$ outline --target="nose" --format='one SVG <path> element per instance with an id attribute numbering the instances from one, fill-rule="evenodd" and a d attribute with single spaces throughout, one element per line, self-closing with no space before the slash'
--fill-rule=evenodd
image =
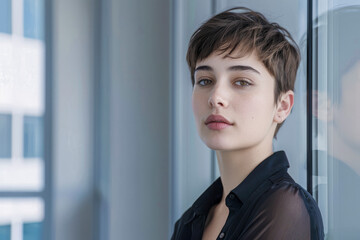
<path id="1" fill-rule="evenodd" d="M 218 87 L 215 87 L 212 92 L 210 96 L 209 97 L 208 103 L 211 108 L 224 107 L 226 108 L 228 105 L 227 97 L 226 96 L 227 94 L 225 90 Z"/>

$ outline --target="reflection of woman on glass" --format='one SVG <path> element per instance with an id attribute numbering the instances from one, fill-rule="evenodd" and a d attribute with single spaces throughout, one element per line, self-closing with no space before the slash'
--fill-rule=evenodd
<path id="1" fill-rule="evenodd" d="M 343 7 L 326 12 L 314 21 L 314 40 L 318 42 L 329 37 L 329 48 L 318 44 L 319 48 L 326 52 L 328 56 L 334 55 L 324 62 L 320 55 L 319 68 L 323 66 L 327 71 L 327 76 L 321 75 L 313 95 L 314 102 L 313 111 L 314 116 L 318 121 L 318 130 L 317 142 L 322 143 L 315 152 L 319 162 L 319 177 L 327 180 L 318 182 L 314 189 L 314 193 L 324 197 L 320 206 L 327 210 L 328 220 L 328 231 L 327 235 L 329 239 L 360 239 L 359 223 L 360 219 L 360 141 L 360 126 L 359 122 L 360 116 L 360 30 L 358 26 L 360 19 L 360 5 Z"/>
<path id="2" fill-rule="evenodd" d="M 289 165 L 285 152 L 281 151 L 273 153 L 272 141 L 280 127 L 291 111 L 294 100 L 294 84 L 300 59 L 298 47 L 285 29 L 274 23 L 269 23 L 262 14 L 243 8 L 228 10 L 213 17 L 202 25 L 192 36 L 187 53 L 187 60 L 190 68 L 193 86 L 193 110 L 199 135 L 205 144 L 216 151 L 219 168 L 221 176 L 204 192 L 176 223 L 172 239 L 287 239 L 323 239 L 323 226 L 320 212 L 316 203 L 310 194 L 294 181 L 287 172 Z"/>

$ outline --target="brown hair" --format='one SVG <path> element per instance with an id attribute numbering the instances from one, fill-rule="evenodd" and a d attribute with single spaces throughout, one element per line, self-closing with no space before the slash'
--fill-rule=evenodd
<path id="1" fill-rule="evenodd" d="M 217 14 L 204 23 L 195 31 L 190 40 L 186 57 L 191 73 L 192 84 L 194 87 L 194 73 L 197 62 L 203 60 L 216 51 L 220 54 L 227 52 L 225 57 L 229 57 L 236 50 L 240 53 L 239 57 L 245 56 L 255 51 L 259 59 L 264 65 L 269 72 L 275 79 L 275 104 L 279 99 L 280 95 L 290 90 L 294 90 L 294 85 L 297 71 L 300 61 L 300 50 L 288 31 L 276 23 L 271 23 L 260 13 L 244 7 L 236 7 Z M 275 136 L 283 123 L 277 125 L 274 136 Z M 243 12 L 234 12 L 234 10 L 240 10 Z"/>

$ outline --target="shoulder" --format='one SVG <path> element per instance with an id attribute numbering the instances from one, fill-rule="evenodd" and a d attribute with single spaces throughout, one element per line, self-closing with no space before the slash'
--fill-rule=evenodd
<path id="1" fill-rule="evenodd" d="M 183 229 L 192 221 L 195 216 L 195 213 L 191 206 L 190 208 L 185 211 L 182 215 L 176 222 L 174 226 L 173 234 L 172 235 L 171 240 L 177 239 L 181 236 L 185 234 L 185 235 L 189 233 L 190 232 Z"/>
<path id="2" fill-rule="evenodd" d="M 283 180 L 273 184 L 267 193 L 263 195 L 263 198 L 255 215 L 258 220 L 267 222 L 275 229 L 277 229 L 281 232 L 289 232 L 289 234 L 308 234 L 310 238 L 303 238 L 306 239 L 322 239 L 324 238 L 322 217 L 320 211 L 316 202 L 309 192 L 308 192 L 294 181 Z"/>
<path id="3" fill-rule="evenodd" d="M 271 186 L 267 194 L 264 195 L 265 201 L 263 201 L 259 208 L 263 208 L 273 216 L 277 216 L 279 215 L 306 219 L 310 217 L 308 210 L 308 205 L 305 200 L 309 197 L 308 192 L 301 187 L 301 186 L 294 182 L 282 181 Z M 310 204 L 314 204 L 312 201 Z"/>

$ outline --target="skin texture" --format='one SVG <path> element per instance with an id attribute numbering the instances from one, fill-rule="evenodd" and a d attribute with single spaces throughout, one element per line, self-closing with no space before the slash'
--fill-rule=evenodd
<path id="1" fill-rule="evenodd" d="M 274 102 L 274 94 L 275 80 L 258 58 L 255 52 L 240 58 L 236 58 L 236 52 L 230 57 L 224 57 L 227 53 L 221 54 L 215 52 L 208 57 L 198 62 L 196 66 L 195 77 L 192 99 L 192 106 L 198 132 L 203 142 L 210 148 L 216 151 L 219 168 L 224 190 L 221 202 L 212 208 L 207 220 L 203 239 L 215 239 L 225 222 L 228 214 L 228 209 L 225 204 L 225 198 L 229 192 L 242 182 L 246 177 L 259 163 L 272 154 L 272 141 L 277 124 L 285 120 L 290 113 L 294 99 L 293 91 L 283 93 L 277 103 Z M 220 130 L 213 130 L 204 124 L 210 114 L 223 115 L 232 125 Z M 245 67 L 233 68 L 240 65 Z"/>

